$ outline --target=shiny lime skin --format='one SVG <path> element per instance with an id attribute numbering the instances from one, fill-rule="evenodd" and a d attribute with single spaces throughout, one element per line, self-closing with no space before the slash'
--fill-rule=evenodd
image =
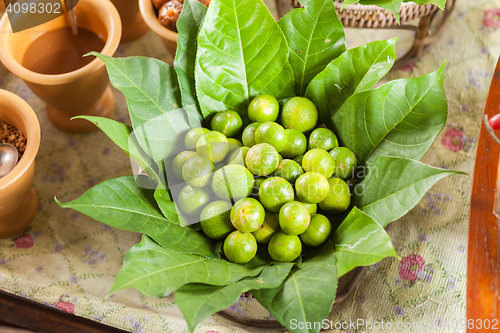
<path id="1" fill-rule="evenodd" d="M 287 142 L 287 138 L 285 130 L 282 126 L 277 123 L 273 122 L 264 122 L 256 129 L 255 134 L 255 141 L 257 144 L 262 143 L 268 143 L 276 149 L 278 153 L 283 150 L 286 146 Z"/>
<path id="2" fill-rule="evenodd" d="M 219 200 L 212 202 L 205 206 L 201 212 L 200 217 L 200 221 L 201 227 L 205 234 L 210 238 L 219 240 L 224 238 L 235 229 L 230 220 L 230 211 L 232 207 L 231 203 L 224 201 Z"/>
<path id="3" fill-rule="evenodd" d="M 289 158 L 293 158 L 299 155 L 303 155 L 306 151 L 307 147 L 307 139 L 305 135 L 301 132 L 295 129 L 284 129 L 287 137 L 287 142 L 285 148 L 280 152 L 284 157 Z"/>
<path id="4" fill-rule="evenodd" d="M 331 224 L 328 218 L 320 214 L 315 214 L 311 219 L 309 226 L 303 234 L 299 235 L 301 240 L 305 245 L 314 246 L 318 246 L 322 244 L 327 240 L 330 235 L 331 231 Z"/>
<path id="5" fill-rule="evenodd" d="M 330 154 L 334 160 L 335 164 L 335 170 L 334 175 L 340 178 L 345 179 L 351 178 L 355 176 L 355 171 L 357 167 L 357 159 L 354 153 L 349 149 L 345 147 L 338 147 L 331 150 Z"/>
<path id="6" fill-rule="evenodd" d="M 276 213 L 266 212 L 264 221 L 261 227 L 257 230 L 252 233 L 258 243 L 267 244 L 275 234 L 281 230 L 279 223 L 279 215 Z"/>
<path id="7" fill-rule="evenodd" d="M 242 129 L 243 125 L 242 119 L 238 113 L 234 111 L 229 110 L 225 111 L 220 111 L 212 118 L 211 123 L 211 127 L 212 131 L 217 131 L 223 133 L 227 137 L 234 137 L 240 133 Z"/>
<path id="8" fill-rule="evenodd" d="M 318 148 L 323 149 L 329 151 L 334 148 L 338 147 L 338 140 L 335 134 L 330 129 L 324 128 L 317 128 L 310 134 L 309 141 L 309 149 L 313 149 Z"/>
<path id="9" fill-rule="evenodd" d="M 246 197 L 251 193 L 254 183 L 254 179 L 249 170 L 242 166 L 237 164 L 229 164 L 216 171 L 213 176 L 212 181 L 212 189 L 216 196 L 227 201 L 240 199 Z"/>
<path id="10" fill-rule="evenodd" d="M 278 118 L 279 110 L 279 104 L 275 97 L 267 94 L 256 96 L 251 102 L 248 107 L 248 116 L 251 122 L 259 122 L 274 121 Z"/>
<path id="11" fill-rule="evenodd" d="M 263 181 L 259 189 L 259 199 L 262 204 L 268 211 L 276 213 L 279 212 L 281 207 L 286 203 L 294 199 L 294 190 L 292 186 L 289 182 L 282 178 L 278 177 L 272 177 Z"/>
<path id="12" fill-rule="evenodd" d="M 258 198 L 260 188 L 261 184 L 268 178 L 262 177 L 257 177 L 259 178 L 255 178 L 255 182 L 252 191 L 251 196 L 257 198 Z"/>
<path id="13" fill-rule="evenodd" d="M 226 258 L 230 261 L 234 263 L 240 264 L 244 264 L 248 262 L 255 257 L 257 250 L 257 243 L 254 236 L 250 233 L 244 233 L 236 230 L 229 234 L 226 238 L 224 242 L 223 248 Z"/>
<path id="14" fill-rule="evenodd" d="M 350 205 L 351 201 L 351 196 L 349 188 L 346 182 L 342 179 L 333 177 L 328 180 L 329 186 L 329 192 L 325 199 L 318 204 L 321 209 L 326 212 L 336 214 L 341 213 L 348 209 Z"/>
<path id="15" fill-rule="evenodd" d="M 268 248 L 269 254 L 274 261 L 281 262 L 292 262 L 299 257 L 302 251 L 302 244 L 299 237 L 296 235 L 289 235 L 282 231 L 280 231 L 274 235 L 269 243 Z"/>
<path id="16" fill-rule="evenodd" d="M 250 148 L 245 158 L 245 163 L 247 167 L 254 175 L 261 176 L 265 176 L 271 174 L 275 170 L 278 165 L 279 161 L 279 157 L 276 149 L 272 146 L 266 143 L 262 143 L 254 146 Z"/>
<path id="17" fill-rule="evenodd" d="M 198 215 L 206 204 L 210 201 L 210 193 L 206 189 L 193 187 L 189 185 L 185 185 L 179 193 L 177 200 L 178 205 L 182 212 L 189 215 Z"/>
<path id="18" fill-rule="evenodd" d="M 244 130 L 242 134 L 242 142 L 244 146 L 251 147 L 255 145 L 256 144 L 255 137 L 255 132 L 258 126 L 260 126 L 261 122 L 256 122 L 249 124 Z"/>
<path id="19" fill-rule="evenodd" d="M 196 145 L 196 151 L 198 155 L 206 157 L 210 159 L 213 163 L 217 163 L 223 160 L 226 156 L 229 150 L 229 146 L 228 144 L 227 137 L 223 134 L 219 132 L 215 131 L 210 131 L 204 135 L 199 138 Z"/>
<path id="20" fill-rule="evenodd" d="M 311 217 L 317 213 L 317 204 L 313 204 L 307 203 L 300 201 L 308 210 L 311 216 Z"/>
<path id="21" fill-rule="evenodd" d="M 252 232 L 260 228 L 264 221 L 265 215 L 265 211 L 263 207 L 260 202 L 255 199 L 251 198 L 243 198 L 236 202 L 232 208 L 230 214 L 231 222 L 236 229 L 242 232 Z"/>
<path id="22" fill-rule="evenodd" d="M 317 123 L 318 119 L 318 111 L 314 103 L 306 98 L 302 97 L 293 97 L 286 101 L 283 107 L 281 117 L 282 122 L 280 123 L 286 128 L 291 128 L 296 129 L 304 133 L 313 130 Z"/>
<path id="23" fill-rule="evenodd" d="M 299 176 L 305 172 L 300 165 L 296 162 L 292 160 L 288 159 L 284 159 L 280 161 L 276 169 L 272 174 L 273 176 L 277 177 L 281 177 L 285 179 L 289 182 L 293 184 Z"/>
<path id="24" fill-rule="evenodd" d="M 316 172 L 322 174 L 326 179 L 330 178 L 333 174 L 335 170 L 335 162 L 329 153 L 325 150 L 316 148 L 308 151 L 304 156 L 302 160 L 302 166 L 305 172 Z"/>
<path id="25" fill-rule="evenodd" d="M 249 147 L 242 147 L 235 150 L 231 153 L 230 154 L 227 160 L 229 164 L 238 164 L 244 166 L 245 166 L 245 158 L 247 154 L 250 149 Z"/>
<path id="26" fill-rule="evenodd" d="M 196 144 L 200 137 L 206 134 L 211 131 L 209 129 L 200 127 L 195 127 L 197 128 L 193 128 L 187 132 L 184 142 L 187 149 L 194 149 L 196 148 Z"/>
<path id="27" fill-rule="evenodd" d="M 214 171 L 214 166 L 208 158 L 200 156 L 197 156 L 190 159 L 185 163 L 182 168 L 182 176 L 186 183 L 194 187 L 202 187 L 206 186 L 209 182 L 213 171 Z"/>
<path id="28" fill-rule="evenodd" d="M 279 221 L 281 229 L 286 233 L 290 235 L 298 235 L 302 233 L 306 230 L 310 223 L 311 216 L 308 210 L 301 202 L 296 201 L 292 201 L 284 204 L 281 208 L 279 212 Z"/>
<path id="29" fill-rule="evenodd" d="M 182 168 L 184 164 L 185 163 L 190 159 L 199 155 L 196 152 L 192 151 L 184 151 L 179 153 L 175 156 L 175 157 L 172 162 L 172 169 L 176 177 L 181 180 L 183 179 L 182 174 Z"/>
<path id="30" fill-rule="evenodd" d="M 327 196 L 329 192 L 329 184 L 327 179 L 322 175 L 318 173 L 312 172 L 306 172 L 297 179 L 295 183 L 295 189 L 297 195 L 301 201 L 307 203 L 316 204 L 324 200 Z"/>

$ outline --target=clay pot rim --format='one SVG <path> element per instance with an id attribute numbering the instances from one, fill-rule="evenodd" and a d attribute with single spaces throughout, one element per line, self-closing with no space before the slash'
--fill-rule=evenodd
<path id="1" fill-rule="evenodd" d="M 0 20 L 0 61 L 15 75 L 26 81 L 37 84 L 50 85 L 56 85 L 68 83 L 94 72 L 104 66 L 103 62 L 97 58 L 85 66 L 74 71 L 68 73 L 53 75 L 42 74 L 28 70 L 14 59 L 8 47 L 8 35 L 13 32 L 8 22 L 8 16 L 6 12 Z M 113 56 L 117 49 L 120 42 L 122 31 L 121 19 L 117 10 L 110 0 L 80 0 L 79 5 L 86 2 L 91 3 L 95 6 L 103 9 L 104 13 L 101 17 L 105 26 L 108 30 L 108 37 L 104 47 L 101 53 L 108 56 Z"/>
<path id="2" fill-rule="evenodd" d="M 41 138 L 41 131 L 38 119 L 34 111 L 29 104 L 20 97 L 13 93 L 5 90 L 0 89 L 0 98 L 3 101 L 7 101 L 8 104 L 12 106 L 12 110 L 18 113 L 22 119 L 26 124 L 26 133 L 23 133 L 27 139 L 26 149 L 23 156 L 15 167 L 6 175 L 0 179 L 0 189 L 5 187 L 13 183 L 30 168 L 35 159 L 39 149 Z"/>
<path id="3" fill-rule="evenodd" d="M 155 14 L 153 4 L 151 0 L 139 0 L 139 8 L 144 21 L 152 31 L 161 37 L 165 39 L 173 41 L 177 41 L 178 34 L 162 25 L 159 21 Z"/>

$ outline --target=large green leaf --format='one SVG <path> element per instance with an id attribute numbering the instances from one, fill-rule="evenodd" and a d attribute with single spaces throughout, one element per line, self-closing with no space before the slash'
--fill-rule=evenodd
<path id="1" fill-rule="evenodd" d="M 438 71 L 419 77 L 392 81 L 376 89 L 358 93 L 350 97 L 332 117 L 333 127 L 342 145 L 347 147 L 355 153 L 360 164 L 367 162 L 373 162 L 378 156 L 398 156 L 419 159 L 426 153 L 445 124 L 447 115 L 447 102 L 443 85 L 444 71 L 444 63 Z"/>
<path id="2" fill-rule="evenodd" d="M 165 217 L 170 221 L 175 223 L 179 223 L 179 219 L 176 206 L 174 202 L 173 202 L 167 189 L 165 189 L 163 185 L 159 185 L 157 189 L 156 189 L 154 193 L 154 197 L 160 209 Z"/>
<path id="3" fill-rule="evenodd" d="M 298 8 L 292 11 L 279 20 L 279 25 L 283 32 L 287 41 L 290 51 L 289 60 L 293 70 L 295 82 L 295 92 L 297 96 L 302 96 L 305 92 L 307 86 L 312 79 L 327 66 L 329 62 L 336 58 L 346 50 L 344 40 L 345 38 L 343 26 L 337 16 L 334 4 L 332 0 L 299 0 L 300 4 L 305 8 Z"/>
<path id="4" fill-rule="evenodd" d="M 212 0 L 198 37 L 198 45 L 195 74 L 196 80 L 196 92 L 205 118 L 215 112 L 228 109 L 237 111 L 245 120 L 247 116 L 247 107 L 252 98 L 261 94 L 270 94 L 279 99 L 293 96 L 293 87 L 294 83 L 292 70 L 288 60 L 288 49 L 286 41 L 278 25 L 261 0 Z"/>
<path id="5" fill-rule="evenodd" d="M 336 296 L 337 284 L 337 271 L 335 255 L 332 243 L 328 242 L 327 244 L 318 249 L 317 254 L 312 257 L 304 259 L 300 268 L 294 268 L 290 274 L 281 286 L 277 288 L 252 291 L 252 293 L 267 310 L 285 327 L 294 332 L 319 332 L 322 320 L 326 318 L 330 312 Z M 312 323 L 315 327 L 309 329 L 302 326 L 296 325 L 299 323 Z"/>
<path id="6" fill-rule="evenodd" d="M 174 63 L 174 67 L 177 74 L 181 91 L 182 101 L 184 107 L 194 106 L 201 113 L 196 97 L 195 82 L 195 73 L 196 43 L 199 29 L 207 11 L 207 7 L 202 4 L 197 0 L 185 0 L 182 11 L 177 22 L 178 35 L 176 56 Z"/>
<path id="7" fill-rule="evenodd" d="M 217 312 L 224 310 L 233 304 L 238 300 L 242 293 L 251 290 L 259 290 L 279 287 L 292 268 L 293 263 L 277 263 L 273 265 L 264 267 L 260 275 L 256 277 L 251 277 L 243 279 L 235 283 L 224 286 L 212 286 L 204 284 L 188 284 L 178 289 L 175 293 L 175 300 L 190 328 L 192 332 L 197 324 L 207 317 Z"/>
<path id="8" fill-rule="evenodd" d="M 100 58 L 106 66 L 112 85 L 123 93 L 126 97 L 133 128 L 139 143 L 146 153 L 156 161 L 160 160 L 176 152 L 178 148 L 178 143 L 182 134 L 191 128 L 185 112 L 181 107 L 181 101 L 177 78 L 173 68 L 160 60 L 142 57 L 116 58 L 109 57 L 92 51 L 92 54 Z"/>
<path id="9" fill-rule="evenodd" d="M 200 233 L 186 229 L 175 223 L 169 221 L 164 217 L 156 204 L 153 191 L 138 187 L 133 176 L 128 176 L 109 180 L 97 185 L 75 200 L 64 204 L 57 201 L 61 207 L 74 209 L 96 220 L 116 228 L 148 234 L 160 244 L 172 250 L 187 253 L 192 253 L 214 258 L 219 258 L 215 243 Z"/>
<path id="10" fill-rule="evenodd" d="M 379 157 L 374 164 L 369 167 L 369 172 L 365 178 L 355 189 L 353 196 L 353 204 L 377 221 L 381 226 L 385 226 L 389 223 L 403 216 L 417 204 L 425 194 L 436 182 L 445 177 L 451 175 L 460 174 L 460 172 L 437 168 L 425 164 L 411 159 L 395 157 Z"/>
<path id="11" fill-rule="evenodd" d="M 200 283 L 221 286 L 233 283 L 250 276 L 256 276 L 262 271 L 262 267 L 250 268 L 244 265 L 234 264 L 222 259 L 212 259 L 200 256 L 175 252 L 160 246 L 144 234 L 141 243 L 131 248 L 126 255 L 123 266 L 117 275 L 110 294 L 126 288 L 134 288 L 150 296 L 157 297 L 165 297 L 187 283 Z"/>
<path id="12" fill-rule="evenodd" d="M 307 88 L 306 97 L 312 100 L 318 108 L 322 122 L 330 124 L 331 116 L 334 115 L 344 102 L 352 95 L 359 92 L 371 89 L 390 69 L 394 63 L 395 59 L 395 45 L 396 39 L 382 41 L 377 41 L 370 43 L 348 50 L 334 60 L 320 73 L 312 80 Z"/>
<path id="13" fill-rule="evenodd" d="M 335 245 L 335 253 L 337 260 L 337 268 L 339 277 L 343 275 L 358 266 L 366 266 L 374 264 L 386 257 L 394 257 L 399 258 L 391 242 L 389 236 L 381 225 L 356 207 L 354 207 L 335 232 L 333 236 L 333 240 Z"/>

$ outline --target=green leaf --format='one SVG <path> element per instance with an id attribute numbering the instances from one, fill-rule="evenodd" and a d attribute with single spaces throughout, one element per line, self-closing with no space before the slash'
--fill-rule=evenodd
<path id="1" fill-rule="evenodd" d="M 353 195 L 353 204 L 377 221 L 381 226 L 385 226 L 389 223 L 403 216 L 417 204 L 423 197 L 428 190 L 439 180 L 450 175 L 461 174 L 460 172 L 437 168 L 425 164 L 421 162 L 409 159 L 396 157 L 379 157 L 374 164 L 370 166 L 367 176 L 356 188 Z"/>
<path id="2" fill-rule="evenodd" d="M 181 109 L 180 94 L 176 75 L 173 68 L 160 60 L 142 57 L 113 58 L 92 51 L 90 54 L 97 56 L 103 61 L 107 68 L 111 83 L 116 88 L 120 90 L 126 97 L 133 128 L 139 143 L 146 153 L 156 161 L 160 160 L 176 152 L 181 135 L 191 128 L 187 119 L 185 111 Z"/>
<path id="3" fill-rule="evenodd" d="M 325 123 L 330 123 L 332 117 L 346 100 L 352 95 L 372 88 L 390 69 L 394 63 L 395 59 L 395 48 L 396 38 L 390 40 L 373 42 L 348 50 L 334 60 L 320 73 L 312 80 L 307 88 L 306 97 L 312 100 L 318 108 L 322 122 Z"/>
<path id="4" fill-rule="evenodd" d="M 279 100 L 294 95 L 293 88 L 294 82 L 292 70 L 288 60 L 288 49 L 286 41 L 278 25 L 261 0 L 212 0 L 198 37 L 198 45 L 195 74 L 197 95 L 205 118 L 215 112 L 228 109 L 238 111 L 243 119 L 247 119 L 247 108 L 251 99 L 261 94 L 271 94 Z"/>
<path id="5" fill-rule="evenodd" d="M 161 184 L 157 188 L 154 193 L 154 197 L 160 209 L 165 217 L 170 221 L 179 224 L 179 219 L 176 207 L 174 202 L 173 202 L 167 189 L 165 189 Z"/>
<path id="6" fill-rule="evenodd" d="M 332 0 L 301 0 L 300 3 L 305 8 L 298 8 L 292 11 L 279 20 L 279 25 L 287 41 L 290 51 L 289 56 L 289 60 L 292 67 L 295 80 L 295 92 L 297 96 L 302 96 L 305 92 L 307 86 L 312 79 L 327 66 L 329 62 L 336 58 L 346 50 L 344 42 L 345 38 L 343 26 L 337 16 L 334 4 Z"/>
<path id="7" fill-rule="evenodd" d="M 63 204 L 56 200 L 61 207 L 73 209 L 110 226 L 121 229 L 148 234 L 160 244 L 172 250 L 185 253 L 192 253 L 218 259 L 219 255 L 214 242 L 200 233 L 186 229 L 175 223 L 169 221 L 164 217 L 156 204 L 153 191 L 144 189 L 137 186 L 133 176 L 128 176 L 109 180 L 97 185 L 76 200 Z"/>
<path id="8" fill-rule="evenodd" d="M 399 23 L 399 13 L 403 0 L 360 0 L 359 3 L 363 5 L 376 5 L 382 8 L 391 12 L 395 17 L 398 23 Z"/>
<path id="9" fill-rule="evenodd" d="M 192 332 L 197 324 L 209 316 L 215 313 L 223 310 L 229 307 L 239 299 L 242 293 L 251 290 L 259 290 L 279 287 L 292 268 L 293 263 L 277 263 L 271 266 L 264 267 L 260 275 L 256 277 L 251 277 L 243 279 L 235 283 L 224 286 L 212 286 L 204 284 L 188 284 L 178 289 L 175 293 L 175 300 L 190 328 Z"/>
<path id="10" fill-rule="evenodd" d="M 333 240 L 335 245 L 335 253 L 337 260 L 337 268 L 339 277 L 343 275 L 358 266 L 368 266 L 376 263 L 382 259 L 390 256 L 399 258 L 391 242 L 389 236 L 381 225 L 356 207 L 354 207 L 349 214 L 335 232 L 333 236 Z"/>
<path id="11" fill-rule="evenodd" d="M 433 4 L 438 6 L 439 8 L 444 10 L 446 3 L 447 0 L 404 0 L 404 2 L 414 2 L 420 5 Z"/>
<path id="12" fill-rule="evenodd" d="M 196 48 L 197 35 L 208 8 L 197 0 L 185 0 L 182 11 L 177 22 L 178 35 L 177 44 L 177 49 L 174 63 L 174 67 L 177 74 L 181 91 L 182 101 L 184 107 L 194 107 L 198 112 L 202 113 L 196 97 L 195 82 L 195 70 Z"/>
<path id="13" fill-rule="evenodd" d="M 444 64 L 435 72 L 419 77 L 392 81 L 376 89 L 358 93 L 348 98 L 338 111 L 332 118 L 333 127 L 342 145 L 350 149 L 355 153 L 360 165 L 366 162 L 373 162 L 378 156 L 397 156 L 406 157 L 418 160 L 426 153 L 445 124 L 447 115 L 447 101 L 443 85 L 444 71 Z"/>
<path id="14" fill-rule="evenodd" d="M 251 268 L 238 264 L 234 264 L 222 259 L 212 259 L 196 255 L 179 253 L 160 246 L 148 237 L 144 235 L 141 243 L 131 248 L 126 255 L 123 266 L 117 275 L 110 293 L 114 293 L 120 290 L 128 288 L 134 288 L 152 297 L 164 297 L 175 291 L 182 286 L 189 283 L 200 283 L 221 286 L 233 283 L 250 276 L 256 276 L 262 271 L 262 267 Z"/>
<path id="15" fill-rule="evenodd" d="M 78 116 L 73 119 L 84 119 L 90 121 L 98 127 L 120 148 L 127 153 L 148 176 L 156 182 L 161 183 L 157 173 L 152 167 L 155 163 L 144 152 L 139 145 L 131 127 L 111 119 L 102 117 L 84 116 Z"/>
<path id="16" fill-rule="evenodd" d="M 300 268 L 294 268 L 282 285 L 278 288 L 261 290 L 251 292 L 267 310 L 284 326 L 288 329 L 294 332 L 319 332 L 322 320 L 326 318 L 330 312 L 336 296 L 337 284 L 337 272 L 335 255 L 332 243 L 328 242 L 318 250 L 315 256 L 304 259 Z M 295 327 L 294 323 L 312 323 L 315 327 L 310 329 Z"/>

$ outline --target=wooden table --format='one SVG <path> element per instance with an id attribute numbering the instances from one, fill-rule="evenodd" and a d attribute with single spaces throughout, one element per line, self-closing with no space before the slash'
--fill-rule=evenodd
<path id="1" fill-rule="evenodd" d="M 494 204 L 494 198 L 497 176 L 497 168 L 500 152 L 500 147 L 491 137 L 482 123 L 478 144 L 471 197 L 469 228 L 467 281 L 467 321 L 474 320 L 476 324 L 468 327 L 467 332 L 485 332 L 479 325 L 481 319 L 483 323 L 488 319 L 492 323 L 497 323 L 497 330 L 500 326 L 498 322 L 500 315 L 500 244 L 499 223 L 493 214 Z M 500 60 L 499 58 L 493 77 L 484 113 L 490 117 L 499 112 L 500 98 Z"/>

